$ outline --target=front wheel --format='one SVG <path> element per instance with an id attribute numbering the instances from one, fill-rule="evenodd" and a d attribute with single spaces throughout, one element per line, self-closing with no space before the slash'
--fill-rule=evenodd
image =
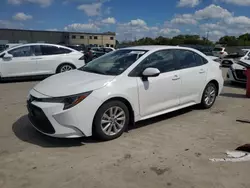
<path id="1" fill-rule="evenodd" d="M 214 83 L 209 83 L 206 87 L 203 93 L 203 94 L 201 102 L 201 107 L 205 109 L 208 109 L 212 107 L 216 99 L 218 91 L 218 89 Z"/>
<path id="2" fill-rule="evenodd" d="M 93 126 L 94 135 L 99 139 L 106 141 L 114 139 L 120 137 L 123 133 L 128 125 L 129 121 L 129 111 L 127 107 L 123 102 L 119 101 L 109 101 L 111 102 L 104 103 L 98 110 L 95 116 Z"/>

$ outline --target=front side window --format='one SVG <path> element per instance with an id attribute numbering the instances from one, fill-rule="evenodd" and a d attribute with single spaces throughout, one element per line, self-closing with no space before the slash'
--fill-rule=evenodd
<path id="1" fill-rule="evenodd" d="M 180 67 L 180 69 L 184 69 L 194 67 L 203 65 L 205 63 L 201 57 L 199 57 L 199 55 L 191 51 L 187 50 L 176 50 L 176 57 Z"/>
<path id="2" fill-rule="evenodd" d="M 172 50 L 162 50 L 160 51 L 154 52 L 154 53 L 150 55 L 141 62 L 130 74 L 130 76 L 140 76 L 143 71 L 147 68 L 157 68 L 162 73 L 164 73 L 176 70 L 177 69 L 177 65 L 175 60 L 174 51 Z"/>
<path id="3" fill-rule="evenodd" d="M 25 47 L 21 47 L 13 49 L 7 52 L 10 54 L 14 56 L 12 57 L 27 57 L 32 56 L 34 55 L 30 46 L 23 46 Z"/>
<path id="4" fill-rule="evenodd" d="M 55 46 L 43 45 L 41 47 L 42 55 L 51 55 L 66 54 L 72 52 L 71 50 L 64 48 Z"/>
<path id="5" fill-rule="evenodd" d="M 142 50 L 137 50 L 127 49 L 125 50 L 118 50 L 107 54 L 97 59 L 95 59 L 79 69 L 80 70 L 84 71 L 89 72 L 106 75 L 118 75 L 125 71 L 128 67 L 130 67 L 133 63 L 147 52 L 148 51 Z"/>

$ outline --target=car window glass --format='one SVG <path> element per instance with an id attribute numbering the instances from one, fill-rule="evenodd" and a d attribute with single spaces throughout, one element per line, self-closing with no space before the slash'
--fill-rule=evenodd
<path id="1" fill-rule="evenodd" d="M 110 52 L 113 51 L 112 49 L 108 48 L 104 48 L 105 53 L 106 52 Z"/>
<path id="2" fill-rule="evenodd" d="M 138 76 L 147 68 L 155 68 L 159 69 L 161 73 L 169 72 L 172 71 L 176 70 L 177 66 L 177 64 L 176 64 L 173 50 L 163 50 L 154 53 L 150 55 L 145 59 L 134 69 L 130 75 L 131 76 Z"/>
<path id="3" fill-rule="evenodd" d="M 45 45 L 41 45 L 41 50 L 43 55 L 55 55 L 69 53 L 72 51 L 70 50 L 65 48 L 54 46 Z"/>
<path id="4" fill-rule="evenodd" d="M 199 66 L 203 65 L 207 63 L 207 60 L 198 54 L 196 53 L 194 53 L 194 54 L 196 61 L 196 65 Z"/>
<path id="5" fill-rule="evenodd" d="M 215 48 L 212 50 L 218 52 L 223 51 L 223 48 Z"/>
<path id="6" fill-rule="evenodd" d="M 179 65 L 181 69 L 189 68 L 199 66 L 203 64 L 200 59 L 197 58 L 196 53 L 193 52 L 188 50 L 176 50 L 176 57 L 179 63 Z"/>
<path id="7" fill-rule="evenodd" d="M 40 45 L 33 45 L 35 46 L 31 46 L 32 50 L 36 56 L 38 56 L 42 55 L 41 49 Z"/>
<path id="8" fill-rule="evenodd" d="M 26 46 L 22 47 L 16 48 L 7 52 L 12 55 L 14 56 L 12 57 L 26 57 L 33 56 L 34 54 L 30 46 Z"/>

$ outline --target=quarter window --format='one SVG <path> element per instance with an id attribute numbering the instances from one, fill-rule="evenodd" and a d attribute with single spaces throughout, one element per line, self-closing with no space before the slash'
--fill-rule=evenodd
<path id="1" fill-rule="evenodd" d="M 28 57 L 34 55 L 32 52 L 31 47 L 29 46 L 23 46 L 25 47 L 21 47 L 8 51 L 9 54 L 13 55 L 13 57 Z"/>
<path id="2" fill-rule="evenodd" d="M 164 73 L 172 71 L 177 70 L 177 65 L 175 61 L 174 51 L 172 50 L 161 50 L 150 55 L 145 59 L 131 72 L 130 76 L 140 76 L 141 73 L 147 68 L 155 68 L 159 69 L 161 73 Z"/>

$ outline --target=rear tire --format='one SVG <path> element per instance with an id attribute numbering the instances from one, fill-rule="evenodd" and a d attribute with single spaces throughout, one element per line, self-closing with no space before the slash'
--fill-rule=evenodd
<path id="1" fill-rule="evenodd" d="M 218 89 L 214 83 L 210 82 L 211 83 L 208 83 L 205 89 L 204 89 L 200 105 L 203 109 L 208 109 L 212 107 L 216 99 L 218 93 Z"/>
<path id="2" fill-rule="evenodd" d="M 74 69 L 76 68 L 72 65 L 67 63 L 65 63 L 63 64 L 58 67 L 56 72 L 59 73 L 66 72 Z"/>
<path id="3" fill-rule="evenodd" d="M 95 116 L 93 124 L 93 130 L 94 136 L 98 139 L 105 141 L 112 140 L 121 136 L 126 129 L 128 125 L 129 121 L 129 111 L 127 107 L 123 102 L 119 101 L 110 101 L 108 102 L 103 104 L 98 110 Z"/>

